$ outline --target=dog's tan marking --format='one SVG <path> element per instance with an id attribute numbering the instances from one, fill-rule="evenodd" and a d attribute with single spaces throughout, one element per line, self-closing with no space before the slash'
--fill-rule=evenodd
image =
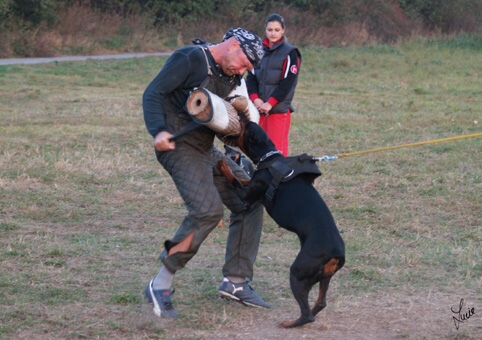
<path id="1" fill-rule="evenodd" d="M 324 274 L 327 276 L 333 276 L 337 269 L 338 269 L 339 259 L 333 258 L 324 266 Z"/>

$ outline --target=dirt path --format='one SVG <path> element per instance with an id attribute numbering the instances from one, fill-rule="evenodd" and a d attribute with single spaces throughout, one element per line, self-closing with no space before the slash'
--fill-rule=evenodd
<path id="1" fill-rule="evenodd" d="M 44 58 L 24 58 L 4 59 L 0 59 L 0 65 L 28 64 L 34 64 L 55 62 L 72 61 L 79 61 L 91 59 L 115 59 L 136 58 L 152 56 L 165 56 L 170 54 L 170 52 L 158 52 L 156 53 L 140 53 L 118 54 L 105 55 L 89 56 L 67 56 Z"/>

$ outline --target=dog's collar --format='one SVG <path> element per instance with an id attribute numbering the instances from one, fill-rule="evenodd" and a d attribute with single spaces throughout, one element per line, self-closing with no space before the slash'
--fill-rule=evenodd
<path id="1" fill-rule="evenodd" d="M 275 151 L 271 151 L 267 153 L 263 156 L 261 158 L 257 164 L 258 165 L 270 157 L 276 154 L 281 154 L 281 151 L 277 150 Z"/>

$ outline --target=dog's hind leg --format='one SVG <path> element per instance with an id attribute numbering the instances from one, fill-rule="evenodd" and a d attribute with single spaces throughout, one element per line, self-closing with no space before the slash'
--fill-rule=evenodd
<path id="1" fill-rule="evenodd" d="M 313 307 L 311 311 L 314 317 L 322 310 L 326 307 L 326 295 L 329 285 L 331 278 L 338 269 L 339 260 L 333 257 L 328 263 L 324 265 L 324 269 L 322 275 L 319 285 L 319 294 L 318 298 Z"/>
<path id="2" fill-rule="evenodd" d="M 300 308 L 301 315 L 298 319 L 290 321 L 285 321 L 280 324 L 280 328 L 289 328 L 301 326 L 314 321 L 315 319 L 310 309 L 308 297 L 313 286 L 317 281 L 317 271 L 313 267 L 308 255 L 303 247 L 290 269 L 290 286 L 293 294 Z"/>
<path id="3" fill-rule="evenodd" d="M 313 322 L 315 319 L 310 310 L 308 298 L 309 292 L 313 286 L 311 285 L 307 286 L 307 281 L 303 280 L 299 280 L 291 274 L 290 277 L 290 283 L 293 294 L 300 307 L 301 315 L 298 319 L 290 321 L 285 321 L 280 324 L 280 328 L 291 328 L 301 326 L 308 323 Z"/>
<path id="4" fill-rule="evenodd" d="M 331 280 L 331 276 L 327 277 L 325 277 L 320 281 L 319 286 L 319 296 L 312 309 L 312 314 L 315 316 L 322 310 L 326 307 L 326 293 L 328 289 L 330 280 Z"/>

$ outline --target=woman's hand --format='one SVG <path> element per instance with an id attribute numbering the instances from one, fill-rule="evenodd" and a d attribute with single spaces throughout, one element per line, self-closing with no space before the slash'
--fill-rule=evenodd
<path id="1" fill-rule="evenodd" d="M 266 115 L 268 115 L 270 110 L 272 109 L 272 105 L 270 103 L 266 102 L 264 102 L 258 109 L 260 113 L 262 113 Z"/>
<path id="2" fill-rule="evenodd" d="M 253 103 L 258 110 L 259 110 L 259 109 L 264 102 L 259 98 L 255 98 L 257 99 L 254 99 Z"/>

